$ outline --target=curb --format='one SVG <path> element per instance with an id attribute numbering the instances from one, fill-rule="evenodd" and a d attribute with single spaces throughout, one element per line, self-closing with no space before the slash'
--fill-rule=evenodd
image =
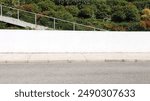
<path id="1" fill-rule="evenodd" d="M 42 63 L 59 62 L 69 62 L 67 63 L 76 62 L 92 62 L 96 61 L 101 62 L 150 62 L 150 53 L 0 53 L 0 63 L 37 63 L 38 62 Z"/>

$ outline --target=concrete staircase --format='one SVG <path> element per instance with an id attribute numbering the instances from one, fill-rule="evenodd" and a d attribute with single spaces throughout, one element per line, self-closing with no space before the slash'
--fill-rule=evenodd
<path id="1" fill-rule="evenodd" d="M 1 16 L 0 17 L 0 21 L 8 23 L 22 27 L 26 28 L 30 28 L 38 30 L 43 30 L 50 29 L 50 28 L 43 26 L 30 23 L 17 19 L 11 17 Z"/>

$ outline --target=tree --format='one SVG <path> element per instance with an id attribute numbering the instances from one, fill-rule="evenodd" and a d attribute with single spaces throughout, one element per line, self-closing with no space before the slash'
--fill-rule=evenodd
<path id="1" fill-rule="evenodd" d="M 56 4 L 61 5 L 66 5 L 64 6 L 69 5 L 75 5 L 88 4 L 90 3 L 90 0 L 54 0 Z"/>
<path id="2" fill-rule="evenodd" d="M 77 17 L 79 13 L 80 10 L 79 10 L 77 6 L 67 6 L 65 7 L 67 11 L 73 15 L 75 17 Z"/>
<path id="3" fill-rule="evenodd" d="M 12 0 L 0 0 L 0 3 L 5 5 L 12 6 L 13 4 L 12 5 Z"/>
<path id="4" fill-rule="evenodd" d="M 141 19 L 142 17 L 142 21 L 140 21 L 141 26 L 145 28 L 146 30 L 150 30 L 150 9 L 146 8 L 142 11 Z"/>
<path id="5" fill-rule="evenodd" d="M 107 18 L 110 16 L 111 9 L 110 6 L 109 6 L 105 4 L 97 4 L 96 18 L 98 19 L 102 19 Z"/>
<path id="6" fill-rule="evenodd" d="M 128 4 L 130 5 L 125 6 L 126 20 L 129 21 L 139 21 L 140 20 L 140 16 L 139 11 L 135 5 L 132 4 Z"/>
<path id="7" fill-rule="evenodd" d="M 128 4 L 129 3 L 125 0 L 107 0 L 107 4 L 112 7 L 120 5 L 118 6 L 124 6 Z"/>
<path id="8" fill-rule="evenodd" d="M 124 6 L 116 6 L 113 11 L 115 12 L 112 14 L 112 20 L 116 22 L 120 22 L 127 21 L 125 22 L 129 21 L 127 22 L 132 21 L 139 21 L 140 19 L 140 17 L 138 9 L 136 8 L 137 7 L 131 4 Z"/>
<path id="9" fill-rule="evenodd" d="M 15 6 L 19 5 L 19 4 L 18 0 L 12 0 L 12 4 Z"/>
<path id="10" fill-rule="evenodd" d="M 90 18 L 94 17 L 94 9 L 93 11 L 92 7 L 89 6 L 85 6 L 80 10 L 79 17 L 84 18 Z"/>
<path id="11" fill-rule="evenodd" d="M 126 16 L 124 12 L 122 11 L 118 11 L 114 12 L 114 14 L 112 16 L 112 20 L 116 22 L 121 22 L 126 20 Z"/>
<path id="12" fill-rule="evenodd" d="M 53 9 L 55 9 L 56 8 L 55 3 L 49 0 L 45 0 L 40 2 L 39 1 L 38 6 L 41 10 L 42 11 L 47 11 Z"/>
<path id="13" fill-rule="evenodd" d="M 150 9 L 146 8 L 142 11 L 142 17 L 141 15 L 142 20 L 150 20 Z"/>
<path id="14" fill-rule="evenodd" d="M 150 0 L 136 0 L 132 3 L 140 10 L 141 10 L 145 8 L 150 8 Z"/>
<path id="15" fill-rule="evenodd" d="M 113 10 L 112 19 L 112 21 L 117 22 L 122 22 L 126 20 L 126 15 L 125 10 L 123 6 L 115 6 Z"/>
<path id="16" fill-rule="evenodd" d="M 25 4 L 20 7 L 23 8 L 25 10 L 33 12 L 38 12 L 39 10 L 37 5 L 33 3 L 31 4 Z"/>
<path id="17" fill-rule="evenodd" d="M 61 10 L 61 9 L 55 13 L 55 17 L 66 20 L 73 21 L 73 17 L 72 14 L 71 14 L 65 10 Z"/>

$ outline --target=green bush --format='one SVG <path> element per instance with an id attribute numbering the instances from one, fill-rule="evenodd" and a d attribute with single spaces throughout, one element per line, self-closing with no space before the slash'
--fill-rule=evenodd
<path id="1" fill-rule="evenodd" d="M 55 27 L 54 26 L 54 19 L 45 17 L 43 16 L 39 16 L 37 22 L 38 20 L 38 24 L 41 25 L 51 28 Z"/>
<path id="2" fill-rule="evenodd" d="M 43 11 L 47 11 L 53 9 L 57 8 L 56 7 L 55 3 L 49 0 L 45 0 L 43 1 L 42 1 L 38 3 L 38 7 Z"/>
<path id="3" fill-rule="evenodd" d="M 79 16 L 79 17 L 84 18 L 90 18 L 94 17 L 94 9 L 93 11 L 92 7 L 88 6 L 83 7 L 80 11 Z"/>
<path id="4" fill-rule="evenodd" d="M 113 11 L 112 16 L 112 21 L 117 22 L 122 22 L 126 20 L 126 18 L 125 7 L 123 6 L 117 6 L 113 7 L 112 13 Z"/>
<path id="5" fill-rule="evenodd" d="M 110 16 L 111 10 L 110 6 L 109 6 L 105 4 L 97 4 L 96 18 L 98 19 L 102 19 L 107 18 Z"/>
<path id="6" fill-rule="evenodd" d="M 123 12 L 125 11 L 120 11 L 122 10 L 114 12 L 114 14 L 112 16 L 112 21 L 119 22 L 125 21 L 126 17 L 125 13 Z"/>
<path id="7" fill-rule="evenodd" d="M 112 7 L 115 6 L 119 5 L 120 6 L 124 6 L 128 4 L 129 3 L 125 0 L 107 0 L 107 4 Z"/>
<path id="8" fill-rule="evenodd" d="M 150 8 L 150 0 L 137 0 L 132 3 L 140 10 L 141 10 L 145 8 Z"/>
<path id="9" fill-rule="evenodd" d="M 66 6 L 66 10 L 75 17 L 77 17 L 79 13 L 80 10 L 79 10 L 77 6 Z"/>
<path id="10" fill-rule="evenodd" d="M 145 21 L 145 26 L 150 26 L 149 23 L 149 16 L 141 11 L 146 8 L 149 9 L 150 7 L 150 0 L 20 0 L 20 6 L 18 6 L 18 0 L 0 0 L 0 3 L 10 6 L 14 6 L 18 8 L 27 10 L 28 11 L 39 13 L 45 15 L 75 22 L 79 22 L 79 23 L 97 27 L 104 28 L 111 30 L 138 30 L 150 30 L 148 29 L 144 29 L 140 28 L 138 24 L 134 24 L 136 23 L 139 23 L 141 19 L 141 21 Z M 20 19 L 24 21 L 35 23 L 34 16 L 36 15 L 32 14 L 26 14 L 27 12 L 20 11 Z M 2 13 L 6 16 L 10 16 L 16 18 L 18 13 L 14 10 L 4 8 Z M 42 18 L 38 16 L 38 18 L 39 24 L 51 26 L 53 25 L 51 20 L 50 19 Z M 55 23 L 57 23 L 58 29 L 70 29 L 72 28 L 72 24 L 67 24 L 64 22 L 60 22 L 60 26 L 58 25 L 59 21 Z M 133 23 L 133 24 L 127 25 L 122 25 L 122 23 Z M 5 26 L 9 28 L 7 25 L 3 24 L 2 27 Z M 10 27 L 13 28 L 17 28 L 15 27 Z M 82 28 L 80 29 L 84 29 L 86 28 Z M 79 25 L 78 28 L 80 27 Z"/>
<path id="11" fill-rule="evenodd" d="M 126 21 L 139 21 L 140 19 L 139 11 L 135 5 L 130 4 L 126 6 L 125 9 L 126 17 Z"/>
<path id="12" fill-rule="evenodd" d="M 90 0 L 54 0 L 56 4 L 61 5 L 75 5 L 88 4 L 90 3 Z"/>
<path id="13" fill-rule="evenodd" d="M 130 31 L 142 31 L 140 30 L 145 31 L 147 30 L 143 27 L 139 25 L 141 24 L 140 23 L 133 23 L 129 25 L 127 30 Z"/>
<path id="14" fill-rule="evenodd" d="M 119 22 L 123 22 L 124 21 L 128 22 L 133 21 L 139 21 L 140 19 L 140 17 L 138 9 L 136 8 L 137 7 L 131 4 L 128 5 L 124 6 L 116 6 L 116 8 L 114 8 L 114 13 L 112 15 L 112 21 Z"/>
<path id="15" fill-rule="evenodd" d="M 73 17 L 69 12 L 63 11 L 58 11 L 55 13 L 55 17 L 65 20 L 73 21 Z"/>
<path id="16" fill-rule="evenodd" d="M 5 29 L 6 27 L 6 23 L 0 22 L 0 29 Z"/>
<path id="17" fill-rule="evenodd" d="M 21 9 L 23 9 L 27 11 L 34 12 L 39 12 L 40 11 L 38 7 L 35 3 L 31 3 L 33 4 L 25 4 L 21 6 Z"/>

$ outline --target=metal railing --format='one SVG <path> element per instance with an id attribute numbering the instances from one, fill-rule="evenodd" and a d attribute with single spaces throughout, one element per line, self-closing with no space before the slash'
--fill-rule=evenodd
<path id="1" fill-rule="evenodd" d="M 45 26 L 46 27 L 56 30 L 72 30 L 79 31 L 77 30 L 90 31 L 104 31 L 106 30 L 102 29 L 86 25 L 77 23 L 75 22 L 73 22 L 61 19 L 53 17 L 52 17 L 45 15 L 35 13 L 20 9 L 16 8 L 10 7 L 0 4 L 0 15 L 3 16 L 11 17 L 16 19 L 31 23 L 37 25 Z"/>

